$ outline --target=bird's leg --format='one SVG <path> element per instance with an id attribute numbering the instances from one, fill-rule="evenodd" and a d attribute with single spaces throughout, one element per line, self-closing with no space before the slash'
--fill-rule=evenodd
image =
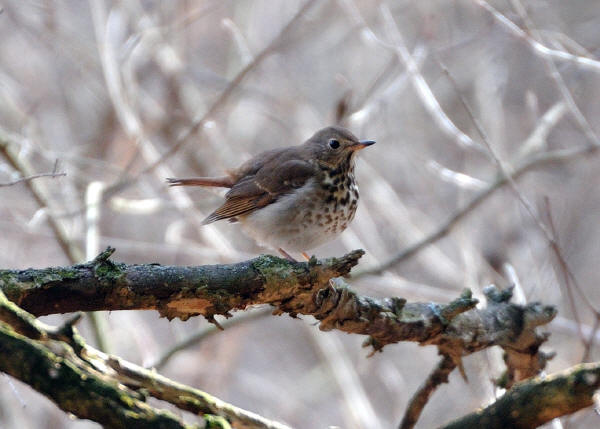
<path id="1" fill-rule="evenodd" d="M 291 256 L 291 255 L 281 248 L 278 248 L 278 250 L 282 256 L 288 260 L 288 261 L 293 262 L 299 262 Z"/>
<path id="2" fill-rule="evenodd" d="M 302 256 L 308 261 L 311 259 L 309 255 L 305 252 L 301 252 Z"/>

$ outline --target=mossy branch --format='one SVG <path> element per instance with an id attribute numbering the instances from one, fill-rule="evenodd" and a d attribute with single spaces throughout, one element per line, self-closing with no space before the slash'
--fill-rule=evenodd
<path id="1" fill-rule="evenodd" d="M 347 276 L 364 252 L 356 249 L 343 257 L 297 263 L 266 255 L 236 264 L 189 267 L 163 266 L 157 264 L 135 265 L 114 262 L 109 259 L 114 250 L 109 248 L 90 262 L 69 267 L 19 270 L 0 270 L 0 289 L 16 304 L 37 316 L 55 313 L 97 310 L 154 309 L 169 318 L 202 315 L 216 324 L 215 315 L 229 316 L 231 311 L 259 304 L 269 304 L 275 307 L 274 313 L 311 315 L 321 321 L 320 330 L 335 329 L 369 336 L 366 344 L 378 352 L 387 344 L 403 341 L 414 341 L 424 345 L 436 345 L 442 355 L 450 357 L 459 367 L 462 356 L 496 345 L 504 347 L 507 354 L 508 371 L 504 379 L 506 386 L 536 374 L 544 367 L 546 356 L 537 352 L 546 337 L 536 332 L 536 327 L 550 321 L 556 313 L 555 308 L 535 303 L 523 306 L 510 303 L 511 292 L 490 287 L 486 291 L 488 305 L 476 310 L 477 302 L 468 290 L 449 304 L 421 303 L 408 303 L 402 298 L 377 299 L 359 295 L 348 287 L 339 276 Z"/>
<path id="2" fill-rule="evenodd" d="M 511 290 L 499 290 L 492 286 L 485 290 L 488 305 L 476 309 L 478 302 L 467 289 L 455 300 L 447 304 L 425 303 L 407 303 L 404 299 L 395 297 L 379 299 L 359 295 L 348 287 L 340 277 L 348 275 L 364 252 L 358 249 L 342 257 L 296 263 L 271 256 L 263 256 L 235 264 L 190 267 L 162 266 L 157 264 L 133 265 L 110 261 L 114 249 L 109 248 L 90 262 L 69 267 L 19 270 L 0 270 L 0 289 L 14 302 L 35 315 L 94 310 L 155 309 L 164 317 L 186 319 L 195 315 L 202 315 L 217 325 L 215 315 L 229 316 L 231 311 L 259 304 L 271 304 L 275 314 L 310 315 L 319 320 L 321 330 L 337 329 L 350 333 L 368 335 L 365 346 L 371 346 L 374 352 L 381 351 L 385 345 L 402 341 L 415 341 L 422 345 L 436 345 L 447 363 L 446 375 L 455 367 L 462 368 L 462 357 L 495 345 L 504 347 L 507 370 L 501 381 L 506 387 L 539 373 L 549 356 L 538 349 L 548 337 L 537 332 L 537 327 L 549 322 L 556 314 L 555 308 L 534 303 L 523 306 L 511 303 Z M 107 356 L 79 342 L 69 340 L 69 331 L 51 329 L 40 323 L 30 314 L 7 302 L 0 312 L 0 317 L 31 341 L 66 340 L 76 355 L 85 349 L 87 358 L 103 361 L 101 368 L 110 368 L 112 380 L 135 389 L 142 389 L 156 397 L 175 403 L 180 408 L 199 413 L 208 412 L 206 394 L 159 377 L 146 370 Z M 415 417 L 439 382 L 419 393 L 424 400 L 416 398 Z M 447 380 L 438 376 L 440 382 Z"/>
<path id="3" fill-rule="evenodd" d="M 79 417 L 96 421 L 106 427 L 117 428 L 202 428 L 227 429 L 231 428 L 290 429 L 286 426 L 228 404 L 204 392 L 172 381 L 155 373 L 116 357 L 109 356 L 87 345 L 79 335 L 73 325 L 80 317 L 73 317 L 61 328 L 47 326 L 6 299 L 0 290 L 0 370 L 26 383 L 55 402 L 60 408 Z M 179 408 L 202 416 L 203 424 L 184 424 L 180 418 L 169 412 L 152 407 L 145 403 L 147 395 L 172 403 Z"/>
<path id="4" fill-rule="evenodd" d="M 178 317 L 184 320 L 195 315 L 202 315 L 211 320 L 218 314 L 227 316 L 230 311 L 256 304 L 276 304 L 295 294 L 309 300 L 313 291 L 326 287 L 330 278 L 346 275 L 365 252 L 358 250 L 341 257 L 307 263 L 294 263 L 272 256 L 264 255 L 251 260 L 234 264 L 187 267 L 152 264 L 134 265 L 114 262 L 109 259 L 114 249 L 108 249 L 92 261 L 67 267 L 19 270 L 0 270 L 0 288 L 8 298 L 25 310 L 37 316 L 80 311 L 154 309 L 170 319 Z"/>
<path id="5" fill-rule="evenodd" d="M 524 429 L 537 427 L 555 418 L 572 413 L 594 404 L 593 396 L 600 388 L 600 363 L 594 363 L 577 365 L 565 371 L 551 375 L 545 378 L 533 378 L 517 384 L 504 395 L 492 404 L 482 409 L 458 419 L 442 427 L 444 429 L 473 428 L 501 429 L 506 428 Z"/>

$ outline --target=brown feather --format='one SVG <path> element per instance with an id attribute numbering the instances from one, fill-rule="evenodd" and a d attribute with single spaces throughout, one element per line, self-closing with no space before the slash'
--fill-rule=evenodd
<path id="1" fill-rule="evenodd" d="M 205 219 L 203 220 L 202 224 L 207 224 L 223 219 L 231 218 L 245 213 L 254 210 L 256 207 L 255 203 L 251 200 L 246 199 L 242 198 L 236 198 L 232 199 L 229 199 L 220 207 Z"/>
<path id="2" fill-rule="evenodd" d="M 220 187 L 224 187 L 231 188 L 235 183 L 234 179 L 230 176 L 223 176 L 219 177 L 207 177 L 185 178 L 167 178 L 166 180 L 169 184 L 169 186 L 197 186 Z"/>
<path id="3" fill-rule="evenodd" d="M 224 204 L 216 210 L 204 220 L 203 224 L 211 223 L 218 220 L 247 215 L 256 210 L 275 202 L 280 197 L 304 185 L 308 179 L 315 175 L 315 167 L 307 161 L 292 159 L 285 162 L 274 165 L 267 163 L 257 170 L 255 175 L 246 176 L 239 180 L 225 196 L 226 200 Z"/>

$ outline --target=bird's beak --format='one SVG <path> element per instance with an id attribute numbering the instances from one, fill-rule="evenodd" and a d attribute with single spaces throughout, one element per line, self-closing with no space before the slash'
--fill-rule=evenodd
<path id="1" fill-rule="evenodd" d="M 356 151 L 361 150 L 376 143 L 375 141 L 371 140 L 362 140 L 360 141 L 355 143 L 351 145 L 352 150 Z"/>

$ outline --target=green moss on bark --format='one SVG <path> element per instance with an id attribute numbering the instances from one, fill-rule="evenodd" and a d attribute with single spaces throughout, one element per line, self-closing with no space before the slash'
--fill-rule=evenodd
<path id="1" fill-rule="evenodd" d="M 100 262 L 93 265 L 94 274 L 101 284 L 120 284 L 126 277 L 126 270 L 124 264 L 114 263 L 108 260 L 104 260 Z"/>
<path id="2" fill-rule="evenodd" d="M 30 385 L 36 390 L 53 400 L 60 408 L 81 418 L 91 419 L 111 428 L 125 428 L 134 429 L 151 427 L 163 429 L 186 428 L 172 413 L 154 409 L 139 400 L 134 392 L 120 388 L 117 384 L 106 381 L 88 372 L 76 365 L 69 359 L 64 358 L 51 351 L 43 344 L 20 335 L 0 322 L 0 370 Z M 74 354 L 65 343 L 60 343 L 66 355 Z M 186 426 L 190 428 L 199 426 Z"/>
<path id="3" fill-rule="evenodd" d="M 224 417 L 212 415 L 206 415 L 203 417 L 206 423 L 206 429 L 231 429 L 231 425 L 229 423 Z"/>

